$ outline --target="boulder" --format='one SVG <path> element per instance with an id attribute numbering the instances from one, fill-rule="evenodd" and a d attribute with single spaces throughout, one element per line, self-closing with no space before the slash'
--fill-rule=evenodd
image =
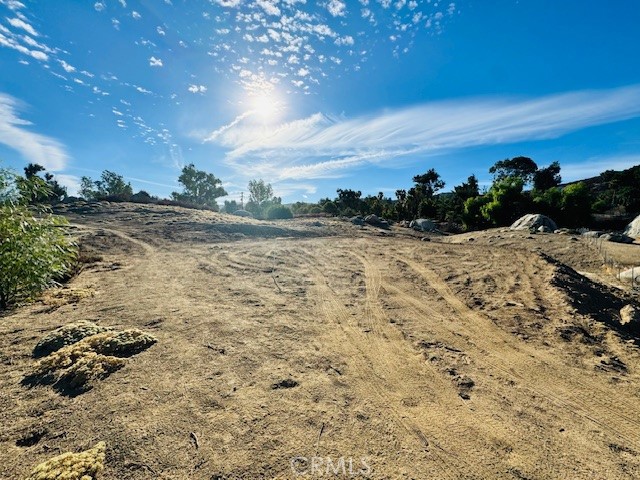
<path id="1" fill-rule="evenodd" d="M 615 232 L 613 233 L 608 233 L 601 236 L 600 235 L 600 239 L 607 241 L 618 243 L 624 243 L 629 244 L 634 242 L 634 239 L 622 233 Z"/>
<path id="2" fill-rule="evenodd" d="M 350 222 L 355 225 L 362 226 L 366 223 L 365 222 L 363 218 L 359 216 L 355 216 L 350 218 Z"/>
<path id="3" fill-rule="evenodd" d="M 624 231 L 624 234 L 630 237 L 635 238 L 639 238 L 640 236 L 640 215 L 639 215 L 628 225 Z"/>
<path id="4" fill-rule="evenodd" d="M 553 220 L 546 216 L 541 214 L 528 214 L 523 216 L 517 220 L 511 225 L 510 230 L 537 230 L 541 227 L 545 227 L 552 232 L 558 229 L 557 225 Z"/>
<path id="5" fill-rule="evenodd" d="M 629 304 L 620 309 L 620 324 L 624 326 L 633 327 L 640 326 L 640 308 L 630 304 Z"/>
<path id="6" fill-rule="evenodd" d="M 389 224 L 386 220 L 379 218 L 376 214 L 372 214 L 365 217 L 364 222 L 371 225 L 376 227 L 385 229 L 389 229 Z"/>
<path id="7" fill-rule="evenodd" d="M 631 268 L 622 272 L 617 276 L 621 281 L 627 281 L 631 282 L 632 278 L 635 280 L 635 283 L 640 284 L 640 265 L 635 267 Z"/>
<path id="8" fill-rule="evenodd" d="M 233 215 L 241 217 L 253 218 L 253 214 L 251 212 L 244 210 L 238 210 L 234 212 Z"/>
<path id="9" fill-rule="evenodd" d="M 435 223 L 429 219 L 419 218 L 420 219 L 413 220 L 410 224 L 410 228 L 413 228 L 414 230 L 426 232 L 432 232 L 437 231 L 437 227 Z"/>
<path id="10" fill-rule="evenodd" d="M 599 238 L 602 234 L 603 236 L 603 232 L 599 231 L 587 231 L 589 230 L 582 232 L 582 236 L 589 238 Z"/>
<path id="11" fill-rule="evenodd" d="M 552 229 L 545 225 L 541 225 L 541 226 L 537 228 L 537 231 L 541 233 L 552 233 L 553 231 Z"/>

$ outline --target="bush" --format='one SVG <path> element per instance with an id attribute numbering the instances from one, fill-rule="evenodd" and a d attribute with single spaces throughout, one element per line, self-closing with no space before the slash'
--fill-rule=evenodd
<path id="1" fill-rule="evenodd" d="M 105 442 L 99 442 L 91 449 L 75 454 L 70 452 L 66 452 L 36 466 L 26 480 L 48 480 L 55 479 L 78 480 L 94 480 L 104 470 L 105 452 L 106 447 Z"/>
<path id="2" fill-rule="evenodd" d="M 74 343 L 61 347 L 40 360 L 35 367 L 32 373 L 25 377 L 23 385 L 53 384 L 54 388 L 62 393 L 74 395 L 90 389 L 94 381 L 103 379 L 124 366 L 126 362 L 124 358 L 132 356 L 143 351 L 156 343 L 156 338 L 136 329 L 118 331 L 106 331 L 85 337 Z M 68 326 L 60 329 L 48 337 L 62 336 L 65 341 L 70 330 L 74 331 L 73 326 Z M 62 342 L 58 342 L 51 347 L 54 348 Z M 83 329 L 80 334 L 86 333 Z"/>
<path id="3" fill-rule="evenodd" d="M 274 205 L 267 210 L 267 215 L 266 215 L 268 219 L 288 219 L 293 218 L 293 214 L 289 208 L 281 205 Z"/>
<path id="4" fill-rule="evenodd" d="M 18 302 L 31 299 L 66 276 L 73 268 L 77 254 L 77 249 L 66 229 L 68 222 L 64 217 L 53 215 L 48 207 L 27 205 L 30 199 L 45 194 L 49 187 L 37 177 L 27 180 L 5 171 L 0 171 L 0 308 L 5 308 Z M 13 188 L 17 182 L 21 185 L 19 189 Z"/>

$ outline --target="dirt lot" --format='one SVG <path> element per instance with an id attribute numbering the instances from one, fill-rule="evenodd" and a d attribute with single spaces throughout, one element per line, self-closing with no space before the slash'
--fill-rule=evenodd
<path id="1" fill-rule="evenodd" d="M 497 230 L 421 241 L 421 236 L 397 227 L 388 232 L 325 218 L 262 222 L 171 207 L 125 204 L 99 204 L 66 210 L 90 262 L 61 292 L 51 292 L 40 301 L 0 317 L 0 478 L 23 479 L 36 464 L 65 451 L 82 451 L 104 440 L 108 448 L 103 479 L 242 479 L 305 478 L 446 479 L 632 479 L 640 477 L 640 361 L 638 333 L 618 327 L 619 307 L 639 301 L 632 292 L 618 288 L 614 277 L 602 269 L 602 261 L 585 240 L 567 235 L 531 235 Z M 37 361 L 30 356 L 37 341 L 55 328 L 80 319 L 118 328 L 136 327 L 155 336 L 159 343 L 129 360 L 127 365 L 79 396 L 66 396 L 47 386 L 26 387 L 20 383 Z M 625 262 L 640 264 L 640 245 L 624 246 Z"/>

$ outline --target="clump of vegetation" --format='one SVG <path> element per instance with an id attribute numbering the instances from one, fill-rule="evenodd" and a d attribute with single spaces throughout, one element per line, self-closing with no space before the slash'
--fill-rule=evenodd
<path id="1" fill-rule="evenodd" d="M 74 344 L 87 337 L 109 331 L 109 327 L 101 327 L 92 322 L 86 321 L 81 321 L 60 327 L 43 338 L 37 343 L 33 351 L 33 357 L 42 357 L 50 354 L 68 345 Z"/>
<path id="2" fill-rule="evenodd" d="M 106 170 L 101 173 L 101 179 L 94 181 L 89 177 L 83 176 L 81 179 L 81 186 L 79 192 L 80 196 L 88 200 L 100 200 L 107 199 L 117 201 L 127 201 L 133 196 L 133 191 L 130 183 L 125 181 L 123 176 L 113 172 Z"/>
<path id="3" fill-rule="evenodd" d="M 32 299 L 48 287 L 55 285 L 73 269 L 77 253 L 77 249 L 67 230 L 68 222 L 64 217 L 53 215 L 49 207 L 42 204 L 33 204 L 34 199 L 45 198 L 51 194 L 51 188 L 46 181 L 33 174 L 30 178 L 24 178 L 6 170 L 0 170 L 0 309 L 6 308 L 19 302 Z"/>
<path id="4" fill-rule="evenodd" d="M 33 372 L 24 379 L 23 383 L 28 385 L 51 384 L 59 391 L 70 394 L 79 393 L 90 389 L 94 381 L 103 379 L 123 367 L 127 363 L 123 358 L 132 356 L 148 348 L 157 341 L 154 337 L 136 329 L 120 331 L 106 331 L 85 337 L 78 341 L 54 351 L 38 362 Z M 88 331 L 77 328 L 68 330 L 64 333 L 73 332 L 79 335 Z"/>
<path id="5" fill-rule="evenodd" d="M 26 480 L 95 480 L 104 469 L 105 454 L 106 446 L 105 442 L 99 442 L 91 449 L 78 453 L 66 452 L 42 463 L 36 466 Z"/>
<path id="6" fill-rule="evenodd" d="M 178 180 L 183 186 L 183 192 L 172 192 L 172 199 L 179 202 L 185 202 L 197 205 L 203 205 L 212 208 L 217 211 L 218 207 L 216 200 L 219 197 L 225 196 L 228 194 L 221 185 L 222 181 L 210 173 L 196 169 L 193 163 L 182 168 L 182 172 Z"/>
<path id="7" fill-rule="evenodd" d="M 293 218 L 293 214 L 289 208 L 285 206 L 281 205 L 272 205 L 267 211 L 267 215 L 266 215 L 268 219 L 288 219 Z"/>

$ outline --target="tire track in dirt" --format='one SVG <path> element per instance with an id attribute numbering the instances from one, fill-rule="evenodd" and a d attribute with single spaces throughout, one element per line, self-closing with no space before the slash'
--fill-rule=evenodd
<path id="1" fill-rule="evenodd" d="M 608 400 L 608 393 L 602 390 L 596 382 L 581 382 L 575 378 L 557 379 L 553 365 L 555 361 L 544 352 L 534 349 L 523 343 L 515 347 L 517 339 L 510 337 L 488 319 L 472 311 L 461 301 L 455 295 L 436 273 L 421 265 L 405 258 L 395 257 L 397 261 L 405 264 L 424 278 L 427 282 L 464 322 L 456 322 L 455 328 L 476 341 L 481 350 L 483 361 L 493 368 L 518 379 L 523 387 L 546 398 L 552 403 L 577 415 L 631 444 L 637 449 L 640 444 L 639 426 L 640 408 L 626 404 L 639 415 L 626 415 L 617 409 L 618 401 Z M 413 298 L 404 296 L 406 300 L 417 310 L 425 311 L 423 304 Z M 583 400 L 586 391 L 594 394 L 588 400 Z M 604 411 L 599 415 L 593 409 L 594 404 Z M 509 365 L 503 365 L 503 358 L 509 358 Z M 611 417 L 617 420 L 615 427 L 611 425 Z M 389 287 L 398 292 L 397 287 Z M 566 367 L 558 370 L 564 371 Z"/>
<path id="2" fill-rule="evenodd" d="M 430 451 L 438 455 L 444 469 L 455 467 L 457 471 L 455 478 L 486 478 L 497 475 L 500 462 L 494 456 L 486 454 L 492 450 L 492 443 L 485 438 L 488 432 L 478 431 L 478 420 L 460 398 L 450 382 L 446 381 L 441 374 L 423 360 L 419 353 L 406 342 L 399 331 L 390 325 L 379 304 L 377 296 L 381 285 L 379 271 L 365 269 L 365 278 L 369 280 L 365 301 L 364 312 L 369 332 L 365 333 L 353 323 L 350 313 L 337 299 L 323 270 L 324 262 L 319 261 L 319 255 L 331 258 L 331 252 L 324 251 L 316 255 L 312 266 L 316 272 L 315 284 L 320 306 L 327 318 L 340 326 L 341 331 L 348 339 L 344 346 L 349 359 L 354 362 L 354 372 L 360 375 L 360 388 L 364 389 L 368 398 L 376 400 L 380 407 L 389 412 L 404 429 L 424 444 L 426 438 L 435 448 Z M 407 407 L 402 401 L 426 389 L 435 397 L 432 403 L 416 408 Z M 496 431 L 490 435 L 495 444 Z"/>

